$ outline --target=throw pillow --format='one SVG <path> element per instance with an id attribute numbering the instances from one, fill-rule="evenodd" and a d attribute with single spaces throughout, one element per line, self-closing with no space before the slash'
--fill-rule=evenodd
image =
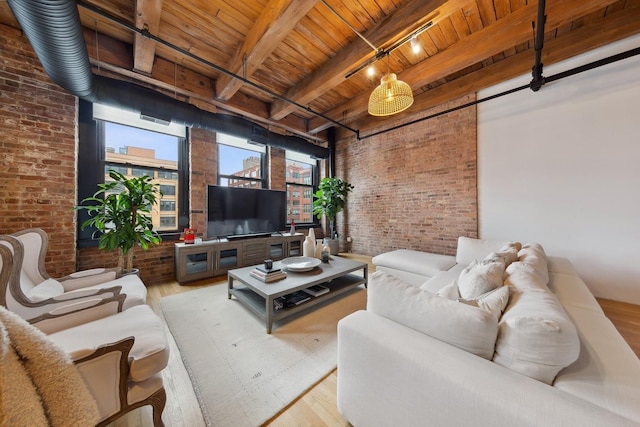
<path id="1" fill-rule="evenodd" d="M 533 267 L 538 275 L 542 278 L 545 284 L 548 284 L 549 280 L 547 261 L 547 257 L 542 247 L 538 244 L 528 243 L 530 244 L 523 245 L 523 248 L 518 253 L 518 260 Z"/>
<path id="2" fill-rule="evenodd" d="M 64 288 L 61 283 L 54 279 L 49 278 L 27 291 L 26 296 L 30 299 L 35 302 L 40 302 L 60 295 L 64 293 Z"/>
<path id="3" fill-rule="evenodd" d="M 13 349 L 19 357 L 23 366 L 29 375 L 42 400 L 49 423 L 52 427 L 63 426 L 82 426 L 95 425 L 100 418 L 97 405 L 78 369 L 67 354 L 36 327 L 27 323 L 24 319 L 0 306 L 0 321 L 6 329 Z"/>
<path id="4" fill-rule="evenodd" d="M 4 326 L 0 321 L 0 426 L 46 426 L 48 423 L 40 397 L 26 369 L 23 365 L 18 355 L 12 347 L 9 336 Z"/>
<path id="5" fill-rule="evenodd" d="M 507 286 L 500 286 L 498 288 L 488 292 L 475 299 L 467 300 L 460 299 L 459 301 L 491 312 L 499 320 L 504 310 L 508 303 L 510 294 L 509 287 Z"/>
<path id="6" fill-rule="evenodd" d="M 499 322 L 499 329 L 494 362 L 498 364 L 551 385 L 560 370 L 571 364 L 578 358 L 580 351 L 580 342 L 576 328 L 559 301 L 549 290 L 534 270 L 527 266 L 518 266 L 519 262 L 511 265 L 515 270 L 507 279 L 508 287 L 512 289 L 510 300 Z"/>
<path id="7" fill-rule="evenodd" d="M 499 249 L 499 250 L 492 252 L 484 258 L 483 262 L 495 262 L 499 261 L 504 263 L 506 268 L 512 263 L 518 261 L 518 253 L 520 245 L 519 243 L 511 243 L 504 246 Z"/>
<path id="8" fill-rule="evenodd" d="M 460 296 L 458 288 L 457 281 L 453 279 L 453 281 L 446 285 L 437 292 L 436 295 L 446 298 L 450 300 L 456 301 L 460 299 Z"/>
<path id="9" fill-rule="evenodd" d="M 505 268 L 504 263 L 500 262 L 494 262 L 478 263 L 474 260 L 470 265 L 461 272 L 458 281 L 458 287 L 460 295 L 464 299 L 474 299 L 502 285 Z"/>
<path id="10" fill-rule="evenodd" d="M 367 310 L 378 315 L 382 316 L 449 344 L 487 359 L 491 359 L 494 349 L 498 321 L 496 317 L 488 311 L 468 305 L 458 303 L 408 284 L 379 270 L 370 276 L 367 295 Z"/>

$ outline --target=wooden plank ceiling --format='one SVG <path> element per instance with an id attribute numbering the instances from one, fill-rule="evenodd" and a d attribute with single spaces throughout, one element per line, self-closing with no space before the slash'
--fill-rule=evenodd
<path id="1" fill-rule="evenodd" d="M 529 0 L 137 0 L 85 0 L 78 5 L 94 73 L 138 82 L 176 96 L 205 110 L 242 115 L 269 127 L 275 132 L 296 134 L 314 140 L 324 140 L 324 130 L 338 122 L 363 132 L 411 113 L 429 108 L 515 76 L 530 72 L 534 59 L 532 23 L 536 20 L 538 3 Z M 547 2 L 543 64 L 547 65 L 640 32 L 640 0 L 564 0 Z M 415 103 L 408 111 L 389 118 L 374 118 L 366 112 L 368 96 L 388 69 L 413 88 Z M 375 49 L 387 49 L 428 22 L 432 25 L 416 37 L 421 50 L 415 54 L 410 43 L 406 43 L 375 63 L 376 75 L 369 76 L 365 68 L 347 78 L 348 74 L 375 56 Z M 18 27 L 6 0 L 0 0 L 0 23 Z M 147 31 L 162 42 L 152 40 L 123 26 L 122 22 Z"/>

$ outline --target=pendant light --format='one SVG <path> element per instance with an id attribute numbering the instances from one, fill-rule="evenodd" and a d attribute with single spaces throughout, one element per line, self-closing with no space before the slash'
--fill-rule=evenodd
<path id="1" fill-rule="evenodd" d="M 376 87 L 369 97 L 368 108 L 368 113 L 374 116 L 387 116 L 399 113 L 410 107 L 414 103 L 413 94 L 411 88 L 408 84 L 402 81 L 398 80 L 396 74 L 389 72 L 381 78 L 381 84 Z"/>

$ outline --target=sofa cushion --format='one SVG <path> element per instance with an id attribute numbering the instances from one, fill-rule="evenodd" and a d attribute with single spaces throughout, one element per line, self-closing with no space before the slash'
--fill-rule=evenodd
<path id="1" fill-rule="evenodd" d="M 61 283 L 54 279 L 50 278 L 45 280 L 41 283 L 35 286 L 26 292 L 26 296 L 31 300 L 35 302 L 43 301 L 60 295 L 64 293 L 64 288 Z"/>
<path id="2" fill-rule="evenodd" d="M 576 328 L 558 300 L 546 287 L 542 280 L 531 266 L 521 263 L 515 263 L 510 266 L 511 271 L 504 283 L 512 288 L 510 300 L 504 313 L 500 319 L 494 362 L 550 385 L 559 371 L 576 360 L 580 351 L 580 343 Z"/>
<path id="3" fill-rule="evenodd" d="M 560 371 L 554 383 L 554 387 L 633 420 L 640 423 L 640 366 L 637 356 L 625 341 L 613 324 L 604 314 L 580 307 L 569 306 L 565 308 L 578 327 L 581 340 L 581 349 L 579 358 L 571 365 Z"/>
<path id="4" fill-rule="evenodd" d="M 474 260 L 480 261 L 492 252 L 498 251 L 502 248 L 510 244 L 519 245 L 517 242 L 504 241 L 500 240 L 477 239 L 460 236 L 458 239 L 458 243 L 456 257 L 456 262 L 460 264 L 467 265 Z"/>
<path id="5" fill-rule="evenodd" d="M 505 267 L 503 262 L 488 261 L 478 262 L 474 260 L 460 274 L 458 281 L 458 287 L 461 297 L 465 299 L 473 299 L 492 290 L 497 288 L 503 284 L 503 278 Z"/>
<path id="6" fill-rule="evenodd" d="M 498 321 L 494 315 L 488 311 L 447 299 L 405 283 L 398 279 L 383 272 L 377 271 L 369 277 L 367 301 L 367 310 L 392 320 L 454 346 L 487 359 L 492 357 L 496 338 Z"/>
<path id="7" fill-rule="evenodd" d="M 126 298 L 123 304 L 123 310 L 127 310 L 132 307 L 145 304 L 147 295 L 147 288 L 137 274 L 128 274 L 114 280 L 100 284 L 87 287 L 83 289 L 93 289 L 97 290 L 109 287 L 121 286 L 121 293 L 126 294 Z"/>
<path id="8" fill-rule="evenodd" d="M 420 288 L 424 290 L 436 293 L 444 287 L 457 279 L 462 271 L 466 268 L 466 265 L 457 264 L 448 270 L 440 272 L 421 284 Z"/>
<path id="9" fill-rule="evenodd" d="M 159 372 L 167 366 L 169 355 L 169 346 L 162 321 L 148 305 L 138 305 L 112 316 L 90 322 L 71 328 L 50 334 L 51 338 L 67 352 L 77 358 L 84 357 L 106 342 L 116 342 L 130 335 L 135 337 L 135 341 L 130 353 L 130 380 L 135 381 L 142 381 Z"/>
<path id="10" fill-rule="evenodd" d="M 443 270 L 447 270 L 457 264 L 453 256 L 437 254 L 407 249 L 399 249 L 393 251 L 381 254 L 373 257 L 372 261 L 374 265 L 401 270 L 427 277 L 431 277 Z"/>

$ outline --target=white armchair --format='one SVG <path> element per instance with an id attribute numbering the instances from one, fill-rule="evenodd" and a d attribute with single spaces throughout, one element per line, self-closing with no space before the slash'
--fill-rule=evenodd
<path id="1" fill-rule="evenodd" d="M 0 343 L 5 351 L 0 351 L 0 371 L 7 368 L 3 358 L 8 354 L 6 342 L 12 341 L 19 360 L 27 370 L 37 365 L 41 371 L 47 367 L 51 370 L 60 369 L 58 353 L 65 354 L 64 359 L 74 363 L 84 383 L 97 405 L 98 417 L 90 418 L 100 426 L 105 425 L 133 409 L 147 405 L 152 405 L 154 426 L 163 426 L 161 416 L 166 400 L 161 371 L 168 365 L 169 347 L 162 320 L 146 305 L 139 305 L 122 312 L 107 303 L 84 309 L 67 309 L 67 314 L 44 314 L 41 320 L 29 324 L 18 314 L 0 307 Z M 46 379 L 57 376 L 39 373 L 47 384 L 40 384 L 34 380 L 33 385 L 51 425 L 51 418 L 56 412 L 65 411 L 65 397 L 77 399 L 68 388 L 59 387 L 59 393 L 51 393 L 52 381 Z M 11 283 L 20 279 L 21 252 L 11 250 L 5 245 L 0 245 L 0 289 L 11 288 Z M 24 393 L 24 386 L 16 382 L 0 381 L 0 397 Z M 0 398 L 0 422 L 13 416 L 35 416 L 39 409 L 33 408 L 33 414 L 22 412 L 16 415 L 10 413 L 16 408 L 2 407 L 4 400 Z M 19 348 L 14 341 L 31 339 L 40 340 L 40 344 Z M 85 419 L 70 419 L 63 425 L 86 425 Z M 48 346 L 53 346 L 61 351 L 50 351 Z M 122 295 L 113 297 L 121 303 Z M 37 425 L 24 421 L 21 425 Z M 4 306 L 6 302 L 0 295 L 0 301 Z M 58 312 L 65 311 L 63 307 L 57 307 Z M 33 351 L 29 354 L 24 354 L 20 351 Z M 79 316 L 83 318 L 81 322 L 76 321 Z M 17 360 L 13 356 L 13 366 Z"/>
<path id="2" fill-rule="evenodd" d="M 9 235 L 0 236 L 0 244 L 4 244 L 13 250 L 18 250 L 15 239 L 22 245 L 22 269 L 19 282 L 14 288 L 10 289 L 10 295 L 6 296 L 9 309 L 18 313 L 23 317 L 29 320 L 39 318 L 42 314 L 53 311 L 56 307 L 65 306 L 72 302 L 76 302 L 93 298 L 103 299 L 120 294 L 124 294 L 123 310 L 145 303 L 147 291 L 144 284 L 137 275 L 118 276 L 117 269 L 106 269 L 102 268 L 82 271 L 57 279 L 52 279 L 45 269 L 45 258 L 48 245 L 48 236 L 42 229 L 28 229 Z"/>

